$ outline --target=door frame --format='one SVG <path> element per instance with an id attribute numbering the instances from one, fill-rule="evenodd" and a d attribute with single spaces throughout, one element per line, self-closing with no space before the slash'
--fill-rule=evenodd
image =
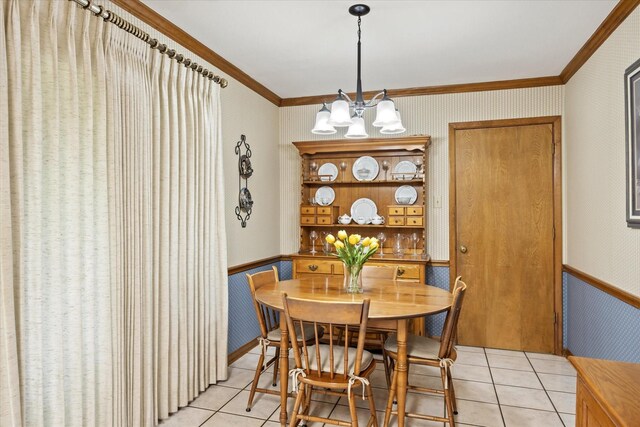
<path id="1" fill-rule="evenodd" d="M 548 124 L 552 125 L 554 149 L 553 156 L 553 224 L 554 228 L 553 261 L 554 327 L 554 352 L 558 355 L 562 354 L 563 346 L 562 265 L 563 236 L 562 225 L 562 161 L 561 138 L 561 116 L 546 116 L 540 117 L 481 121 L 449 123 L 449 169 L 450 173 L 449 186 L 449 253 L 450 283 L 452 287 L 457 269 L 456 254 L 457 245 L 456 230 L 456 166 L 455 161 L 456 147 L 455 134 L 456 130 L 482 129 L 491 128 Z"/>

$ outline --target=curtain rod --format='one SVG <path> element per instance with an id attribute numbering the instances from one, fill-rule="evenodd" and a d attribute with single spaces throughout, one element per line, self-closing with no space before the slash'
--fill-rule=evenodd
<path id="1" fill-rule="evenodd" d="M 228 87 L 228 81 L 225 79 L 204 68 L 183 55 L 178 53 L 173 49 L 168 49 L 167 45 L 158 43 L 160 42 L 156 39 L 151 38 L 149 34 L 112 12 L 99 5 L 94 5 L 91 0 L 68 0 L 76 3 L 86 10 L 88 10 L 96 16 L 114 24 L 120 28 L 145 42 L 153 49 L 157 49 L 160 53 L 165 54 L 170 58 L 200 74 L 212 80 L 223 88 Z"/>

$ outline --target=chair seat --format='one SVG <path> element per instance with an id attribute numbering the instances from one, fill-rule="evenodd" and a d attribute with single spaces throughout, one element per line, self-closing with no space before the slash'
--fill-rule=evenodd
<path id="1" fill-rule="evenodd" d="M 440 341 L 431 338 L 412 335 L 407 336 L 407 356 L 410 357 L 425 359 L 431 359 L 438 360 L 438 356 L 440 348 Z M 392 353 L 397 353 L 397 336 L 393 333 L 385 342 L 385 351 Z"/>
<path id="2" fill-rule="evenodd" d="M 304 337 L 308 340 L 314 338 L 314 328 L 312 324 L 304 324 L 302 332 L 296 324 L 296 339 L 299 343 L 303 338 L 303 331 L 304 333 Z M 279 342 L 281 339 L 281 332 L 280 328 L 276 328 L 268 333 L 267 339 L 272 342 Z"/>
<path id="3" fill-rule="evenodd" d="M 334 372 L 337 374 L 344 374 L 344 347 L 334 346 L 333 350 L 334 364 Z M 321 344 L 319 347 L 322 364 L 320 368 L 324 372 L 329 372 L 330 358 L 329 359 L 330 349 L 329 345 Z M 355 374 L 357 375 L 368 368 L 371 364 L 373 360 L 373 355 L 369 352 L 363 349 L 360 371 Z M 317 370 L 316 351 L 316 345 L 308 346 L 307 349 L 309 356 L 309 369 L 313 371 Z M 354 368 L 357 350 L 356 348 L 348 347 L 348 374 L 350 375 L 354 374 Z M 306 358 L 302 357 L 303 365 Z"/>

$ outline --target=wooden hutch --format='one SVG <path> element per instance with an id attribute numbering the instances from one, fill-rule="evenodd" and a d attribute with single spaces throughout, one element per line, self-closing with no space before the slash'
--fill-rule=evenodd
<path id="1" fill-rule="evenodd" d="M 383 246 L 383 255 L 377 253 L 366 263 L 376 265 L 398 265 L 399 279 L 426 282 L 426 267 L 429 257 L 425 250 L 426 234 L 426 184 L 427 149 L 430 144 L 430 136 L 411 136 L 412 137 L 356 140 L 332 140 L 293 142 L 300 154 L 302 175 L 300 215 L 300 248 L 298 254 L 293 254 L 293 277 L 343 275 L 342 263 L 332 255 L 323 253 L 324 232 L 336 235 L 342 228 L 349 234 L 357 233 L 363 236 L 375 237 L 382 232 L 387 238 Z M 338 224 L 338 216 L 345 214 L 351 216 L 351 205 L 360 198 L 367 198 L 374 202 L 377 208 L 377 214 L 385 218 L 385 223 L 380 225 L 358 225 L 354 219 L 348 225 Z M 370 156 L 377 161 L 380 170 L 373 180 L 358 180 L 352 171 L 354 163 L 363 156 Z M 408 185 L 416 189 L 417 197 L 414 203 L 401 205 L 394 199 L 397 188 Z M 312 203 L 319 188 L 325 186 L 332 187 L 336 197 L 330 205 L 322 206 Z M 394 174 L 394 168 L 402 161 L 408 161 L 419 166 L 415 175 Z M 318 170 L 324 163 L 332 163 L 338 170 L 338 176 L 331 182 L 327 176 L 318 175 Z M 398 234 L 405 239 L 403 256 L 393 255 L 392 246 Z M 310 234 L 314 230 L 318 236 L 315 244 L 316 254 L 310 253 L 312 246 Z M 413 332 L 423 333 L 424 326 L 420 326 Z M 412 238 L 417 235 L 416 249 Z"/>

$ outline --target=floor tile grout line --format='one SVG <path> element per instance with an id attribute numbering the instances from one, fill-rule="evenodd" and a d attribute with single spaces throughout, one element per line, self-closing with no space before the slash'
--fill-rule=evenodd
<path id="1" fill-rule="evenodd" d="M 217 412 L 219 411 L 241 393 L 243 390 L 233 389 L 238 391 L 222 405 L 217 410 L 213 410 L 213 411 Z M 201 409 L 212 410 L 207 408 L 202 408 L 195 406 L 189 405 L 189 407 L 192 407 Z M 217 385 L 210 385 L 207 389 L 207 391 L 210 387 L 214 387 Z M 200 394 L 204 394 L 204 392 Z"/>
<path id="2" fill-rule="evenodd" d="M 556 414 L 560 420 L 563 426 L 567 427 L 561 417 L 557 409 L 555 404 L 549 395 L 547 390 L 545 389 L 541 379 L 539 377 L 538 373 L 535 369 L 532 362 L 531 361 L 528 356 L 526 356 L 529 363 L 534 369 L 534 374 L 535 372 L 536 377 L 543 387 L 545 394 L 549 400 Z"/>
<path id="3" fill-rule="evenodd" d="M 493 375 L 490 368 L 489 367 L 489 372 L 491 379 L 491 383 L 492 383 L 498 406 L 503 424 L 503 426 L 507 426 L 505 421 L 504 416 L 500 402 L 499 396 L 497 392 L 496 385 L 494 381 Z M 486 352 L 486 348 L 483 348 L 484 353 L 487 360 L 487 363 L 489 363 L 489 359 Z"/>
<path id="4" fill-rule="evenodd" d="M 494 384 L 506 387 L 523 388 L 531 390 L 544 390 L 554 392 L 558 392 L 568 394 L 573 394 L 575 395 L 577 393 L 568 392 L 560 390 L 553 390 L 547 389 L 542 383 L 542 388 L 538 388 L 508 384 L 496 383 Z"/>
<path id="5" fill-rule="evenodd" d="M 575 378 L 577 376 L 573 375 L 561 374 L 553 372 L 540 372 L 533 368 L 533 373 L 534 371 L 537 375 L 539 373 L 543 374 L 558 375 L 568 377 L 573 377 Z M 493 367 L 495 369 L 501 369 L 514 371 L 525 372 L 530 372 L 532 371 L 526 370 L 522 370 L 509 368 L 497 367 Z M 492 367 L 490 366 L 489 366 L 490 370 Z M 536 359 L 539 360 L 541 359 Z"/>
<path id="6" fill-rule="evenodd" d="M 210 419 L 215 415 L 217 411 L 212 411 L 212 414 L 199 425 L 199 427 L 201 427 Z"/>

